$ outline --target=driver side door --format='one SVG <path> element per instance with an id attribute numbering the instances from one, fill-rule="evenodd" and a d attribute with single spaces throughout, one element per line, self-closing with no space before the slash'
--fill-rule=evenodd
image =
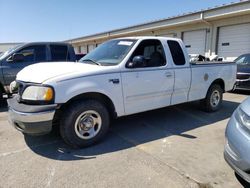
<path id="1" fill-rule="evenodd" d="M 125 111 L 126 115 L 140 112 L 158 108 L 170 105 L 171 100 L 171 96 L 173 92 L 174 82 L 174 70 L 167 70 L 167 64 L 164 50 L 163 46 L 159 40 L 151 40 L 143 40 L 138 46 L 130 58 L 128 64 L 130 64 L 134 57 L 143 56 L 145 60 L 143 67 L 137 67 L 127 68 L 127 70 L 122 73 L 123 92 Z M 157 59 L 153 59 L 155 58 L 155 54 L 159 54 Z"/>

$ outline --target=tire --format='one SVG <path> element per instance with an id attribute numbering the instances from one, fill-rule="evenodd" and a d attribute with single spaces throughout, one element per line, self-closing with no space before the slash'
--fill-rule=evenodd
<path id="1" fill-rule="evenodd" d="M 222 102 L 223 98 L 223 90 L 220 85 L 214 84 L 209 87 L 211 88 L 209 88 L 205 99 L 201 100 L 201 104 L 204 111 L 209 112 L 214 112 L 220 109 L 221 107 Z"/>
<path id="2" fill-rule="evenodd" d="M 110 121 L 109 114 L 107 108 L 101 103 L 95 100 L 86 100 L 84 101 L 77 101 L 68 106 L 66 110 L 64 110 L 60 123 L 60 134 L 64 141 L 69 145 L 74 148 L 81 148 L 89 146 L 94 144 L 101 140 L 104 137 L 108 130 Z"/>
<path id="3" fill-rule="evenodd" d="M 250 183 L 249 183 L 245 180 L 239 175 L 235 172 L 235 175 L 237 179 L 244 188 L 249 188 L 250 187 Z"/>

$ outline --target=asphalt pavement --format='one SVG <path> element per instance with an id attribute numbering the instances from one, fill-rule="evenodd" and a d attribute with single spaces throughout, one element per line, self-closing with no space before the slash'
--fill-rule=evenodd
<path id="1" fill-rule="evenodd" d="M 65 144 L 58 135 L 52 134 L 36 137 L 24 135 L 10 126 L 7 120 L 7 106 L 5 102 L 1 103 L 0 112 L 0 187 L 110 187 L 167 187 L 171 188 L 180 187 L 189 187 L 193 188 L 200 187 L 225 187 L 229 188 L 241 187 L 232 170 L 225 162 L 223 156 L 223 152 L 225 139 L 224 136 L 225 128 L 229 118 L 238 105 L 248 96 L 248 93 L 228 93 L 224 94 L 223 108 L 219 111 L 214 113 L 207 113 L 200 110 L 197 102 L 183 104 L 120 118 L 114 121 L 108 134 L 102 142 L 96 145 L 83 149 L 76 150 L 72 149 Z"/>

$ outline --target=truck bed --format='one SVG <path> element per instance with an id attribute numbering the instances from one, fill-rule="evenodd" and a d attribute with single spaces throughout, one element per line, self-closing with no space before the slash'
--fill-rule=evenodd
<path id="1" fill-rule="evenodd" d="M 235 64 L 235 62 L 220 61 L 194 61 L 189 63 L 191 64 L 189 65 L 195 65 L 193 66 L 198 65 L 218 65 L 216 64 L 220 65 Z"/>

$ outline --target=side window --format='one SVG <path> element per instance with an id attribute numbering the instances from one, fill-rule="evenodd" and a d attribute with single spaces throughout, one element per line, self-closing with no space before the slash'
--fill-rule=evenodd
<path id="1" fill-rule="evenodd" d="M 130 62 L 132 62 L 133 58 L 136 56 L 143 56 L 143 57 L 145 61 L 143 67 L 157 67 L 166 65 L 166 60 L 164 50 L 162 45 L 160 41 L 158 40 L 154 40 L 150 39 L 152 40 L 143 40 L 138 46 L 132 55 L 130 59 Z"/>
<path id="2" fill-rule="evenodd" d="M 69 55 L 68 51 L 68 47 L 65 45 L 50 45 L 51 53 L 51 60 L 54 61 L 66 61 L 69 59 L 68 55 L 69 57 L 68 53 Z"/>
<path id="3" fill-rule="evenodd" d="M 170 49 L 171 54 L 175 65 L 185 65 L 186 62 L 185 59 L 182 48 L 181 47 L 177 41 L 168 40 L 170 41 L 167 42 Z"/>
<path id="4" fill-rule="evenodd" d="M 21 62 L 30 63 L 38 62 L 42 61 L 46 61 L 46 46 L 44 45 L 34 45 L 36 46 L 32 46 L 26 47 L 18 51 L 17 53 L 23 54 L 24 58 Z"/>
<path id="5" fill-rule="evenodd" d="M 17 52 L 18 53 L 23 54 L 24 58 L 23 61 L 20 62 L 25 62 L 29 63 L 34 62 L 35 58 L 34 60 L 35 55 L 33 54 L 35 54 L 34 47 L 32 46 L 30 47 L 28 47 L 24 48 Z"/>

